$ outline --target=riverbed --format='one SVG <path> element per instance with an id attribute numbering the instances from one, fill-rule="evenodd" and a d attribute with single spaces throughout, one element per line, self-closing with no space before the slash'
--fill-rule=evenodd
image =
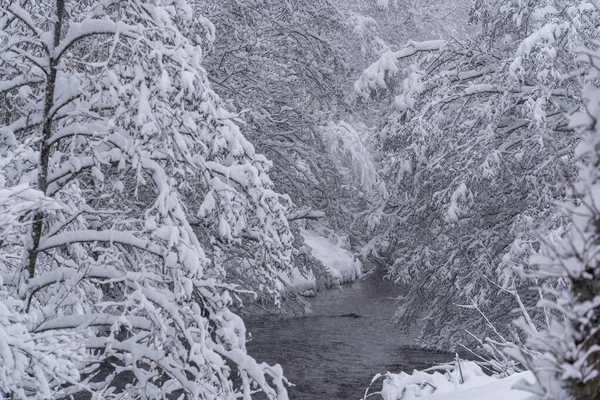
<path id="1" fill-rule="evenodd" d="M 415 349 L 414 333 L 402 333 L 391 321 L 398 304 L 396 299 L 400 293 L 400 288 L 382 279 L 381 273 L 373 273 L 364 279 L 345 285 L 341 288 L 318 293 L 316 297 L 309 299 L 313 311 L 311 316 L 283 318 L 276 316 L 256 316 L 246 320 L 247 329 L 253 336 L 247 345 L 249 353 L 259 361 L 281 364 L 288 379 L 295 385 L 287 391 L 291 400 L 332 400 L 361 399 L 373 376 L 377 373 L 408 371 L 429 367 L 437 363 L 446 362 L 452 359 L 452 354 Z"/>

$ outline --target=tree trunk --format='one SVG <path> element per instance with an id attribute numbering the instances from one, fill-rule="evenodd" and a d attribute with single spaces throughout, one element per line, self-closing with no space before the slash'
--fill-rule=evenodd
<path id="1" fill-rule="evenodd" d="M 49 60 L 49 65 L 50 69 L 46 83 L 42 124 L 42 139 L 40 143 L 39 153 L 40 161 L 38 168 L 37 185 L 39 190 L 46 194 L 48 186 L 47 178 L 50 155 L 50 149 L 47 144 L 48 140 L 52 135 L 52 124 L 53 120 L 52 116 L 54 103 L 55 87 L 57 75 L 57 68 L 58 60 L 54 58 L 53 49 L 60 45 L 61 33 L 65 9 L 65 0 L 56 0 L 55 15 L 53 46 Z M 23 267 L 26 268 L 29 278 L 33 278 L 35 274 L 36 265 L 39 252 L 39 243 L 42 235 L 44 220 L 44 212 L 38 211 L 32 217 L 32 225 L 26 241 L 25 254 L 23 260 Z"/>

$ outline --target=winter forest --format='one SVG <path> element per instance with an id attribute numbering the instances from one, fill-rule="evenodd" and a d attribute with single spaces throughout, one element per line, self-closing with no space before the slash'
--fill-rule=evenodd
<path id="1" fill-rule="evenodd" d="M 0 399 L 199 399 L 570 400 L 600 400 L 600 123 L 600 1 L 589 0 L 0 0 Z"/>

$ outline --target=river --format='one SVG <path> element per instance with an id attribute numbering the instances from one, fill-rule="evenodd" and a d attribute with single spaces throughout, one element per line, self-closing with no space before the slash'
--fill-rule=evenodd
<path id="1" fill-rule="evenodd" d="M 247 329 L 253 335 L 248 344 L 248 352 L 258 360 L 281 364 L 287 377 L 294 385 L 288 391 L 291 400 L 331 400 L 362 399 L 365 390 L 376 373 L 409 371 L 425 368 L 437 363 L 451 361 L 452 354 L 416 349 L 413 335 L 403 333 L 390 321 L 397 307 L 396 298 L 400 293 L 399 287 L 383 280 L 381 274 L 376 272 L 359 281 L 345 285 L 339 290 L 320 292 L 316 297 L 309 299 L 313 312 L 311 316 L 283 318 L 276 316 L 253 317 L 246 320 Z M 342 316 L 353 313 L 359 317 Z"/>

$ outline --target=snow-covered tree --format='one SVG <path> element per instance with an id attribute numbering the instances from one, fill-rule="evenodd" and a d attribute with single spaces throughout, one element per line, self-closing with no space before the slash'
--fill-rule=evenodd
<path id="1" fill-rule="evenodd" d="M 479 343 L 471 337 L 510 341 L 512 309 L 519 308 L 535 328 L 545 323 L 543 312 L 534 308 L 539 294 L 530 290 L 531 282 L 522 278 L 522 270 L 529 268 L 528 257 L 539 249 L 539 237 L 550 235 L 565 222 L 554 202 L 565 197 L 565 184 L 574 177 L 572 152 L 577 139 L 568 127 L 565 116 L 582 106 L 579 96 L 580 80 L 586 66 L 574 61 L 574 49 L 583 43 L 582 32 L 589 32 L 592 39 L 599 19 L 590 3 L 574 1 L 558 5 L 542 0 L 530 2 L 481 1 L 475 4 L 471 18 L 482 27 L 481 34 L 472 40 L 411 42 L 403 49 L 386 52 L 362 74 L 355 86 L 358 95 L 366 101 L 390 99 L 390 111 L 379 133 L 386 187 L 390 193 L 365 216 L 372 222 L 374 237 L 368 248 L 386 256 L 392 263 L 390 278 L 410 285 L 410 292 L 398 316 L 400 322 L 408 325 L 423 317 L 421 336 L 425 344 L 445 348 L 462 343 Z"/>
<path id="2" fill-rule="evenodd" d="M 285 2 L 270 0 L 261 0 L 254 2 L 223 1 L 216 4 L 206 3 L 203 8 L 215 26 L 217 37 L 207 60 L 209 75 L 218 94 L 245 118 L 245 123 L 241 128 L 247 138 L 263 153 L 274 161 L 271 175 L 279 189 L 290 195 L 295 204 L 324 212 L 337 197 L 329 193 L 339 187 L 336 167 L 327 153 L 321 130 L 338 106 L 343 94 L 340 78 L 347 79 L 344 53 L 333 38 L 342 34 L 344 28 L 338 11 L 329 0 Z"/>
<path id="3" fill-rule="evenodd" d="M 271 164 L 245 139 L 209 84 L 203 64 L 204 53 L 214 39 L 214 26 L 186 0 L 38 0 L 18 0 L 0 4 L 0 290 L 0 394 L 9 398 L 59 398 L 84 391 L 96 398 L 164 398 L 217 399 L 250 398 L 255 391 L 263 391 L 268 398 L 287 398 L 281 367 L 258 363 L 246 353 L 244 322 L 230 309 L 241 292 L 237 282 L 250 282 L 265 295 L 279 299 L 277 276 L 290 270 L 292 238 L 286 217 L 290 212 L 288 199 L 274 192 L 267 172 Z M 234 265 L 226 255 L 238 248 L 245 255 Z"/>
<path id="4" fill-rule="evenodd" d="M 549 320 L 548 328 L 538 332 L 522 325 L 529 336 L 526 346 L 536 351 L 537 358 L 521 354 L 521 359 L 535 374 L 537 381 L 530 389 L 544 399 L 568 398 L 578 400 L 600 398 L 600 261 L 599 257 L 600 229 L 600 132 L 598 122 L 600 115 L 600 91 L 597 86 L 600 75 L 600 55 L 596 42 L 588 43 L 587 49 L 580 51 L 578 60 L 591 66 L 582 93 L 584 108 L 570 118 L 571 125 L 583 137 L 576 150 L 580 178 L 570 186 L 571 199 L 563 204 L 563 208 L 570 221 L 569 228 L 565 233 L 545 242 L 540 253 L 530 260 L 539 267 L 529 272 L 531 276 L 543 279 L 543 299 L 538 306 L 545 310 Z M 600 7 L 596 4 L 586 6 L 590 12 L 600 13 Z M 589 32 L 582 32 L 590 40 Z"/>
<path id="5" fill-rule="evenodd" d="M 301 271 L 314 273 L 319 283 L 329 283 L 331 277 L 310 255 L 303 243 L 300 231 L 309 226 L 327 226 L 327 231 L 346 235 L 354 214 L 361 209 L 376 178 L 365 137 L 367 129 L 353 118 L 344 98 L 351 86 L 350 72 L 356 62 L 351 55 L 358 43 L 352 30 L 334 1 L 328 0 L 284 2 L 269 0 L 251 2 L 227 1 L 203 3 L 200 8 L 215 26 L 216 38 L 208 54 L 205 64 L 215 90 L 226 103 L 229 110 L 235 111 L 245 119 L 240 128 L 246 138 L 274 163 L 270 174 L 277 190 L 288 194 L 297 210 L 287 215 L 294 236 L 295 264 Z M 239 252 L 232 257 L 245 256 Z"/>
<path id="6" fill-rule="evenodd" d="M 454 37 L 463 37 L 469 28 L 467 22 L 469 8 L 472 2 L 467 0 L 337 0 L 338 6 L 352 17 L 358 17 L 358 21 L 366 22 L 372 28 L 375 23 L 379 38 L 388 46 L 393 47 L 401 45 L 408 40 L 424 40 Z"/>

